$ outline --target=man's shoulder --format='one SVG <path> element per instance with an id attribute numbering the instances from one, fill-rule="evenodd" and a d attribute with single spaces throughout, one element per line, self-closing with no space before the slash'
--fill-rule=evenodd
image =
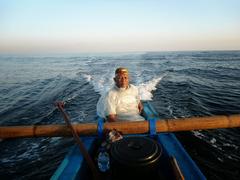
<path id="1" fill-rule="evenodd" d="M 106 96 L 112 96 L 117 93 L 117 91 L 115 87 L 112 87 L 111 89 L 107 91 Z"/>
<path id="2" fill-rule="evenodd" d="M 134 85 L 130 84 L 129 87 L 130 90 L 136 92 L 138 92 L 138 87 L 137 87 Z"/>
<path id="3" fill-rule="evenodd" d="M 129 87 L 136 90 L 138 89 L 135 85 L 131 84 L 129 84 Z"/>

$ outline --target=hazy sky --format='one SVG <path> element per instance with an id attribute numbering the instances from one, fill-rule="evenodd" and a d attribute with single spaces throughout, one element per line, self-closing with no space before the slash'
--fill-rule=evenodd
<path id="1" fill-rule="evenodd" d="M 117 52 L 140 51 L 196 50 L 240 50 L 240 0 L 64 0 L 0 0 L 0 53 L 70 53 L 93 52 Z"/>

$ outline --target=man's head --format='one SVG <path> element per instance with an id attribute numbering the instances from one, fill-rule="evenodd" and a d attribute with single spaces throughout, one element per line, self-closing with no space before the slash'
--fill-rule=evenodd
<path id="1" fill-rule="evenodd" d="M 129 84 L 129 77 L 127 68 L 119 67 L 121 68 L 117 68 L 115 72 L 115 76 L 114 79 L 115 83 L 118 88 L 127 88 Z"/>

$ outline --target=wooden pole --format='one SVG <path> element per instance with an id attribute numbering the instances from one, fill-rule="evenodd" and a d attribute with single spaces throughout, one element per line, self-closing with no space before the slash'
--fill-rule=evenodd
<path id="1" fill-rule="evenodd" d="M 179 166 L 175 157 L 171 156 L 170 157 L 170 162 L 173 172 L 173 174 L 176 180 L 184 180 L 185 179 L 181 170 Z"/>
<path id="2" fill-rule="evenodd" d="M 158 120 L 156 123 L 156 129 L 158 133 L 165 132 L 189 131 L 192 130 L 216 129 L 219 128 L 229 128 L 240 127 L 240 115 L 231 115 L 229 116 L 223 116 L 201 117 L 184 118 L 176 119 Z M 64 125 L 33 125 L 31 126 L 6 126 L 0 127 L 0 138 L 4 139 L 7 138 L 33 137 L 49 137 L 68 136 L 72 136 L 71 131 L 68 126 Z M 124 134 L 143 134 L 149 132 L 149 125 L 148 121 L 124 121 L 120 122 L 114 122 L 108 123 L 108 122 L 104 124 L 104 130 L 116 129 Z M 93 123 L 84 123 L 80 124 L 76 124 L 72 125 L 77 134 L 82 136 L 97 135 L 97 124 Z"/>
<path id="3" fill-rule="evenodd" d="M 100 176 L 96 167 L 91 157 L 85 147 L 83 143 L 75 130 L 72 125 L 70 121 L 70 119 L 66 112 L 65 112 L 63 107 L 64 105 L 64 103 L 62 102 L 57 102 L 56 105 L 62 114 L 65 121 L 67 125 L 71 131 L 74 138 L 76 142 L 79 146 L 81 152 L 87 163 L 91 170 L 93 174 L 93 178 L 96 180 L 99 180 L 100 178 Z"/>

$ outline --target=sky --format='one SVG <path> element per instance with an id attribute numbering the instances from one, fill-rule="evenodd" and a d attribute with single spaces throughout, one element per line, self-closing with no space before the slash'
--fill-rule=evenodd
<path id="1" fill-rule="evenodd" d="M 174 51 L 197 50 L 240 50 L 240 0 L 19 0 L 0 0 L 0 53 L 6 54 L 27 53 L 80 53 L 103 52 L 125 52 L 148 51 Z"/>

